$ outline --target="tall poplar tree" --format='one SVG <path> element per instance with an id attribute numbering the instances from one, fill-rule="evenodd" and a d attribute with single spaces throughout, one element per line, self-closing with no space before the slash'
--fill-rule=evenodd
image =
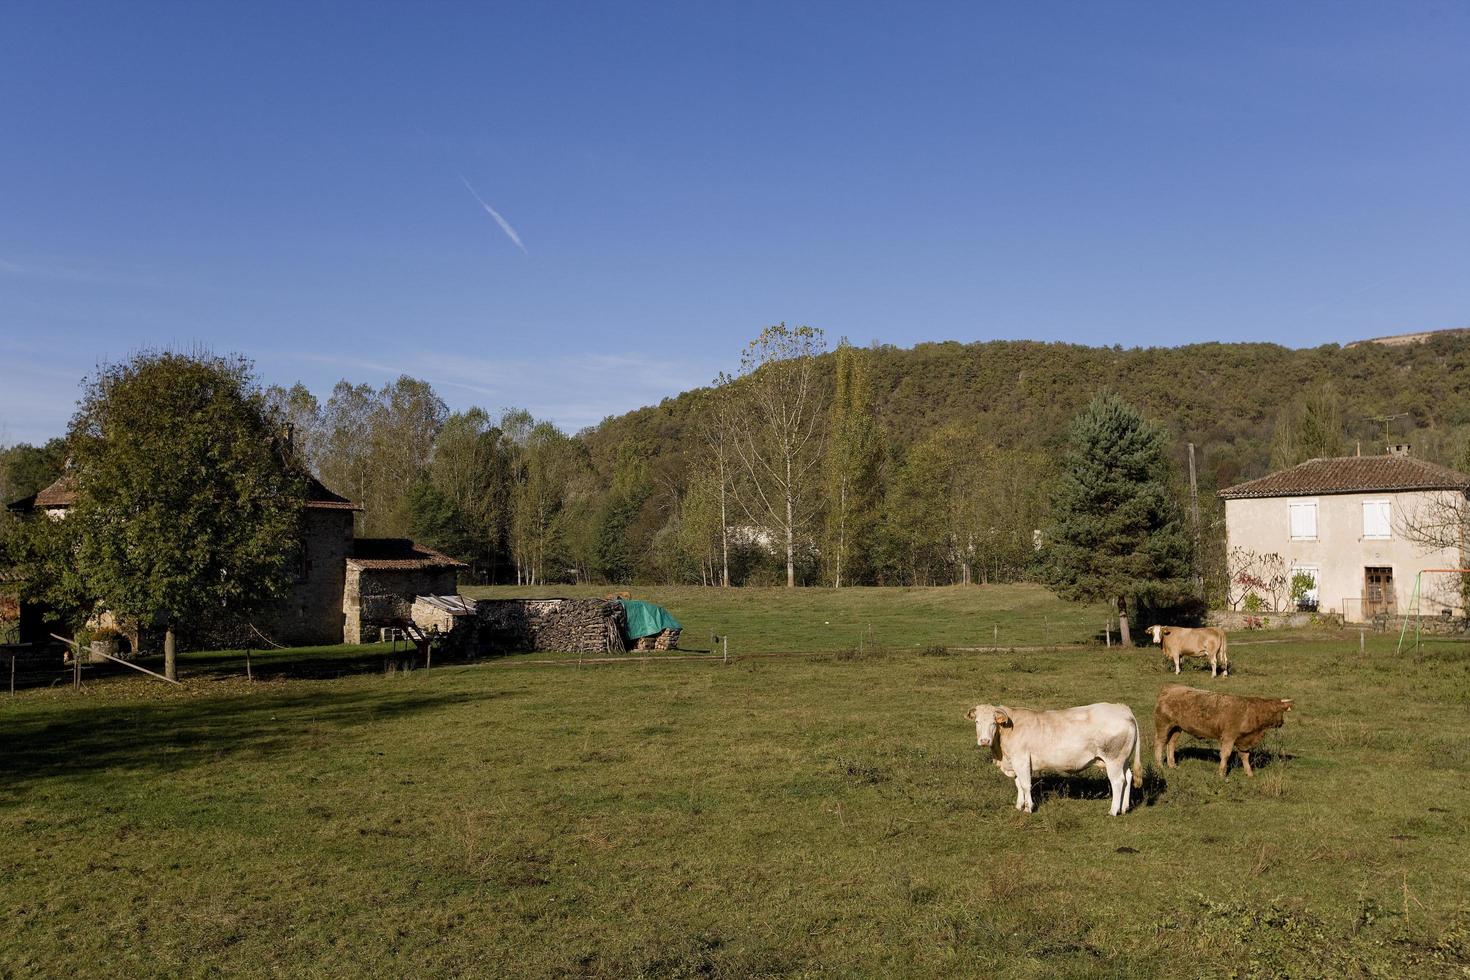
<path id="1" fill-rule="evenodd" d="M 1306 395 L 1295 400 L 1280 411 L 1273 432 L 1271 447 L 1271 465 L 1273 469 L 1284 469 L 1314 458 L 1342 456 L 1345 446 L 1345 426 L 1342 399 L 1332 381 L 1326 381 Z"/>
<path id="2" fill-rule="evenodd" d="M 1124 645 L 1130 644 L 1129 608 L 1139 600 L 1159 604 L 1181 600 L 1190 593 L 1191 535 L 1171 487 L 1166 435 L 1116 394 L 1105 394 L 1094 399 L 1071 423 L 1068 448 L 1053 496 L 1045 569 L 1048 582 L 1063 598 L 1076 601 L 1108 601 L 1114 604 Z"/>
<path id="3" fill-rule="evenodd" d="M 834 390 L 830 413 L 824 479 L 827 511 L 825 552 L 835 588 L 851 582 L 860 571 L 861 559 L 877 520 L 880 453 L 877 427 L 872 415 L 872 389 L 866 355 L 843 340 L 834 354 L 835 373 Z"/>

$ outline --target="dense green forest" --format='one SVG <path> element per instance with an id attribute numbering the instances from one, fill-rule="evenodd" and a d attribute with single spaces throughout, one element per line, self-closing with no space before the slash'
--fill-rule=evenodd
<path id="1" fill-rule="evenodd" d="M 784 581 L 788 530 L 794 580 L 803 583 L 933 583 L 1021 579 L 1034 575 L 1034 531 L 1043 526 L 1070 419 L 1100 391 L 1115 392 L 1168 432 L 1175 491 L 1183 502 L 1188 493 L 1188 443 L 1194 443 L 1202 519 L 1201 570 L 1219 563 L 1223 532 L 1216 490 L 1313 455 L 1383 452 L 1386 442 L 1411 442 L 1414 455 L 1465 469 L 1470 459 L 1470 332 L 1446 331 L 1417 343 L 1292 348 L 1270 344 L 1201 344 L 1170 348 L 1126 348 L 1018 341 L 827 350 L 819 332 L 791 331 L 753 341 L 737 375 L 570 435 L 520 410 L 450 412 L 428 383 L 405 377 L 380 389 L 341 382 L 324 403 L 300 386 L 270 390 L 275 411 L 293 428 L 299 451 L 328 485 L 365 503 L 362 533 L 413 536 L 472 562 L 479 580 L 541 582 L 572 580 L 717 583 L 727 569 L 733 583 Z M 782 437 L 751 414 L 797 362 L 807 367 L 780 384 L 801 385 L 802 422 L 812 438 L 793 450 L 790 521 L 754 478 L 772 470 L 768 449 Z M 14 446 L 0 454 L 0 488 L 9 500 L 34 491 L 55 473 L 65 455 L 57 442 L 44 447 Z"/>
<path id="2" fill-rule="evenodd" d="M 1470 461 L 1470 332 L 1448 331 L 1418 343 L 1391 346 L 1377 343 L 1297 349 L 1271 344 L 1201 344 L 1170 348 L 1124 348 L 1024 341 L 922 344 L 910 350 L 880 345 L 865 350 L 884 461 L 879 474 L 889 531 L 912 461 L 961 434 L 967 443 L 1025 455 L 1036 479 L 1045 480 L 1045 465 L 1059 456 L 1070 419 L 1099 391 L 1116 391 L 1170 433 L 1179 493 L 1187 492 L 1188 443 L 1195 444 L 1205 552 L 1219 553 L 1224 524 L 1216 490 L 1269 472 L 1275 447 L 1319 407 L 1329 415 L 1327 445 L 1319 437 L 1313 452 L 1276 454 L 1280 466 L 1314 455 L 1384 452 L 1386 442 L 1410 442 L 1416 456 L 1467 469 Z M 685 487 L 691 470 L 702 465 L 697 420 L 705 391 L 690 392 L 604 422 L 579 436 L 604 482 L 635 453 L 660 485 Z M 650 499 L 628 526 L 633 552 L 646 555 L 666 516 L 662 500 Z M 930 569 L 933 578 L 959 577 L 958 567 Z M 908 580 L 902 568 L 889 567 L 885 579 Z M 1023 565 L 999 568 L 1001 578 L 1023 573 Z"/>

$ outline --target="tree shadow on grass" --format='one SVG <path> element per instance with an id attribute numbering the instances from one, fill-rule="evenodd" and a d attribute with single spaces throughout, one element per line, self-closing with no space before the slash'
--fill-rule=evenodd
<path id="1" fill-rule="evenodd" d="M 250 655 L 250 672 L 256 680 L 318 680 L 357 675 L 407 672 L 426 668 L 425 657 L 412 647 L 392 649 L 385 645 L 360 647 L 344 646 L 309 647 L 284 650 L 253 650 Z M 243 677 L 247 671 L 245 651 L 218 651 L 180 655 L 181 677 Z M 463 656 L 440 650 L 432 655 L 432 668 L 469 664 L 492 658 Z M 143 665 L 153 667 L 148 661 L 140 661 Z"/>
<path id="2" fill-rule="evenodd" d="M 177 699 L 110 704 L 80 703 L 68 710 L 47 712 L 32 719 L 11 722 L 0 758 L 0 799 L 24 793 L 29 783 L 58 778 L 80 778 L 115 769 L 148 776 L 213 764 L 222 753 L 257 758 L 310 751 L 315 741 L 327 736 L 338 738 L 351 730 L 416 714 L 504 697 L 505 692 L 360 689 L 349 692 L 317 690 L 265 693 L 245 696 Z"/>
<path id="3" fill-rule="evenodd" d="M 412 647 L 392 649 L 385 644 L 358 646 L 329 646 L 250 651 L 248 672 L 256 680 L 319 680 L 358 675 L 408 672 L 425 668 L 425 657 Z M 244 649 L 179 653 L 178 676 L 184 680 L 244 678 L 247 674 L 247 658 Z M 70 686 L 73 680 L 72 666 L 63 664 L 60 647 L 24 658 L 17 663 L 16 690 Z M 144 681 L 143 675 L 127 666 L 109 662 L 82 666 L 83 685 L 112 683 L 118 680 Z M 494 657 L 469 657 L 436 650 L 431 664 L 435 667 L 471 664 Z M 134 658 L 131 662 L 156 673 L 163 673 L 163 657 L 157 653 Z M 0 684 L 8 683 L 9 662 L 6 658 L 0 667 L 6 674 Z"/>

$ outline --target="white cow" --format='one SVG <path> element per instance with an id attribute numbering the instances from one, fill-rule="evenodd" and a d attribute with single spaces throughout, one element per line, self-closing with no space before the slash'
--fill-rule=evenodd
<path id="1" fill-rule="evenodd" d="M 975 721 L 977 745 L 990 748 L 992 762 L 1016 782 L 1018 793 L 1015 807 L 1023 812 L 1033 812 L 1032 776 L 1047 773 L 1074 774 L 1096 765 L 1106 770 L 1112 789 L 1111 816 L 1117 816 L 1130 808 L 1131 787 L 1142 787 L 1139 728 L 1130 707 L 1122 704 L 1100 703 L 1084 706 L 1046 711 L 980 704 L 969 710 L 965 718 Z"/>

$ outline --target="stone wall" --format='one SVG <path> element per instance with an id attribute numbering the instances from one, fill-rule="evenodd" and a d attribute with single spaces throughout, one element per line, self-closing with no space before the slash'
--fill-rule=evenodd
<path id="1" fill-rule="evenodd" d="M 457 593 L 457 572 L 452 568 L 410 569 L 364 569 L 344 562 L 346 573 L 345 587 L 340 594 L 340 610 L 345 619 L 342 642 L 352 644 L 376 641 L 378 628 L 411 618 L 414 597 L 418 595 L 451 595 Z"/>
<path id="2" fill-rule="evenodd" d="M 1220 627 L 1228 633 L 1250 629 L 1271 629 L 1332 628 L 1343 626 L 1343 618 L 1340 613 L 1286 612 L 1265 612 L 1253 614 L 1235 610 L 1212 610 L 1207 617 L 1209 625 Z"/>
<path id="3" fill-rule="evenodd" d="M 253 621 L 271 640 L 288 645 L 333 644 L 344 642 L 343 601 L 346 573 L 346 561 L 352 545 L 354 515 L 352 511 L 308 508 L 304 511 L 303 560 L 298 580 L 293 583 L 290 595 L 277 606 L 254 617 Z"/>

